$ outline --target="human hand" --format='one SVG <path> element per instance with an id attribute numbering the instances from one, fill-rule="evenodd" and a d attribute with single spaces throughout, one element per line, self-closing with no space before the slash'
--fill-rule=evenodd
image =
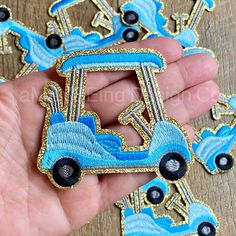
<path id="1" fill-rule="evenodd" d="M 17 80 L 8 82 L 0 86 L 0 130 L 1 134 L 0 141 L 0 229 L 1 235 L 46 235 L 64 235 L 82 226 L 99 212 L 109 205 L 115 202 L 152 178 L 152 174 L 134 174 L 100 175 L 87 176 L 72 190 L 65 191 L 56 189 L 36 168 L 36 162 L 39 149 L 41 145 L 41 134 L 43 126 L 45 111 L 40 105 L 38 100 L 43 91 L 43 87 L 51 80 L 56 81 L 63 87 L 64 79 L 59 77 L 53 69 L 45 72 L 35 73 Z M 202 54 L 181 58 L 182 49 L 178 43 L 172 39 L 158 38 L 127 44 L 121 46 L 131 48 L 138 47 L 155 49 L 161 52 L 168 63 L 168 67 L 166 71 L 158 76 L 157 80 L 163 97 L 165 101 L 164 105 L 168 115 L 174 118 L 185 128 L 191 139 L 193 138 L 193 128 L 188 125 L 189 121 L 199 116 L 210 109 L 213 104 L 217 101 L 219 94 L 218 86 L 212 80 L 217 73 L 219 67 L 213 58 Z M 119 125 L 116 117 L 127 107 L 141 96 L 138 89 L 136 81 L 132 75 L 126 72 L 122 73 L 100 73 L 91 73 L 88 79 L 86 109 L 95 111 L 101 119 L 102 128 L 115 129 L 121 132 L 127 139 L 129 145 L 137 145 L 141 142 L 140 138 L 132 128 Z M 116 95 L 122 98 L 117 100 Z"/>

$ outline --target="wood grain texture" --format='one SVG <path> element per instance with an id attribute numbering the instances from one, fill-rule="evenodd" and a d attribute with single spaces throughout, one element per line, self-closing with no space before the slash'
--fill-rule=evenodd
<path id="1" fill-rule="evenodd" d="M 216 0 L 217 4 L 216 10 L 211 14 L 205 14 L 203 19 L 198 29 L 200 36 L 200 41 L 202 46 L 208 47 L 215 52 L 220 63 L 220 71 L 217 80 L 220 86 L 222 92 L 227 94 L 236 93 L 236 16 L 236 0 L 223 0 L 225 1 Z M 210 205 L 219 219 L 221 224 L 220 235 L 225 236 L 232 236 L 236 235 L 236 206 L 235 202 L 236 198 L 236 168 L 225 175 L 212 176 L 208 175 L 202 167 L 196 162 L 187 178 L 192 188 L 193 192 L 198 199 L 204 201 Z M 53 0 L 1 0 L 0 4 L 4 4 L 12 9 L 14 19 L 18 19 L 27 25 L 44 34 L 46 29 L 45 24 L 50 18 L 47 14 L 47 10 Z M 72 233 L 71 236 L 120 236 L 119 214 L 119 210 L 112 207 L 99 215 L 77 232 Z M 74 25 L 78 24 L 88 31 L 90 28 L 89 24 L 96 10 L 89 0 L 70 10 L 70 14 L 73 20 Z M 14 79 L 14 77 L 22 66 L 19 62 L 20 53 L 15 47 L 12 55 L 0 56 L 0 75 L 4 75 L 7 79 Z M 167 17 L 176 12 L 189 12 L 194 2 L 190 0 L 164 0 L 166 7 L 164 12 Z M 196 128 L 209 127 L 216 127 L 218 123 L 211 120 L 210 114 L 208 113 L 199 118 L 194 124 Z M 118 0 L 108 0 L 116 8 L 118 5 Z M 170 28 L 173 29 L 173 23 L 170 23 Z M 10 41 L 13 42 L 13 38 L 9 37 Z"/>

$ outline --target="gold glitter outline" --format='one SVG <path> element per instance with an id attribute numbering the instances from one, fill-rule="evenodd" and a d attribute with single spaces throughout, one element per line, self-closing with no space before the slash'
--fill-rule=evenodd
<path id="1" fill-rule="evenodd" d="M 236 118 L 236 110 L 234 114 L 231 113 L 233 112 L 221 112 L 219 119 L 216 115 L 216 111 L 215 113 L 216 107 L 217 106 L 223 106 L 226 108 L 224 109 L 229 109 L 232 107 L 227 103 L 225 103 L 218 100 L 218 102 L 213 106 L 211 110 L 212 116 L 214 120 L 218 120 L 222 119 L 223 116 L 231 116 Z M 231 99 L 232 97 L 236 97 L 236 94 L 232 94 L 228 95 L 222 93 L 220 94 L 226 97 L 226 98 Z"/>

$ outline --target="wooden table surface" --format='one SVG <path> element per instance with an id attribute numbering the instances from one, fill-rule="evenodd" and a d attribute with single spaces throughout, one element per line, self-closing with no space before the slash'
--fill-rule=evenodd
<path id="1" fill-rule="evenodd" d="M 210 14 L 206 13 L 198 29 L 200 36 L 201 46 L 210 47 L 216 54 L 220 63 L 220 71 L 217 80 L 223 93 L 229 94 L 236 93 L 236 16 L 236 0 L 223 0 L 225 1 L 216 0 L 217 6 L 216 10 Z M 211 176 L 197 163 L 195 163 L 187 179 L 197 199 L 202 200 L 211 206 L 217 216 L 220 220 L 221 229 L 220 230 L 220 235 L 225 236 L 236 236 L 236 206 L 235 202 L 236 198 L 236 168 L 228 173 L 223 175 Z M 47 14 L 47 9 L 54 0 L 1 0 L 0 4 L 4 4 L 12 9 L 14 18 L 20 20 L 26 25 L 33 28 L 44 35 L 46 29 L 45 24 L 50 18 Z M 77 232 L 71 234 L 71 236 L 120 236 L 120 224 L 119 209 L 112 207 L 99 215 L 92 221 Z M 90 22 L 93 16 L 96 12 L 96 8 L 91 3 L 91 1 L 87 0 L 69 11 L 74 25 L 78 24 L 86 30 L 90 30 Z M 13 55 L 0 56 L 0 75 L 4 75 L 8 79 L 12 79 L 22 66 L 19 61 L 20 52 L 14 47 Z M 165 8 L 164 12 L 167 17 L 176 12 L 189 12 L 195 1 L 189 0 L 162 0 L 165 4 Z M 213 122 L 209 113 L 196 120 L 194 124 L 196 128 L 209 127 L 215 128 L 219 122 Z M 119 0 L 107 0 L 112 4 L 114 8 L 118 8 Z M 172 21 L 169 26 L 172 30 L 174 25 Z"/>

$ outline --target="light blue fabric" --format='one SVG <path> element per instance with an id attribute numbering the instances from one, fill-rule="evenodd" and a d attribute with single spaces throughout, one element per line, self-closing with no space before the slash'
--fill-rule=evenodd
<path id="1" fill-rule="evenodd" d="M 149 236 L 174 236 L 196 234 L 198 227 L 201 223 L 206 222 L 211 223 L 217 230 L 218 224 L 216 219 L 208 208 L 202 204 L 198 203 L 191 203 L 188 210 L 189 214 L 189 222 L 183 225 L 175 226 L 170 218 L 166 217 L 161 217 L 155 218 L 153 211 L 149 208 L 144 208 L 141 213 L 135 214 L 132 209 L 125 210 L 124 215 L 125 219 L 124 230 L 126 236 L 144 236 L 142 235 Z"/>
<path id="2" fill-rule="evenodd" d="M 24 26 L 18 23 L 11 20 L 8 20 L 8 21 L 0 23 L 0 35 L 3 35 L 10 30 L 19 35 L 19 45 L 27 52 L 24 58 L 25 62 L 38 65 L 38 70 L 44 70 L 50 68 L 63 53 L 63 52 L 62 48 L 57 49 L 53 50 L 49 49 L 46 44 L 46 38 L 30 30 Z"/>
<path id="3" fill-rule="evenodd" d="M 229 100 L 229 104 L 236 112 L 236 96 L 234 96 Z"/>
<path id="4" fill-rule="evenodd" d="M 54 14 L 58 12 L 57 11 L 63 8 L 65 8 L 71 6 L 71 5 L 77 3 L 85 1 L 83 0 L 59 0 L 61 1 L 57 1 L 51 5 L 49 12 L 50 14 Z"/>
<path id="5" fill-rule="evenodd" d="M 229 154 L 233 149 L 236 145 L 236 125 L 232 128 L 228 125 L 221 127 L 215 134 L 207 130 L 202 132 L 201 136 L 200 136 L 202 140 L 201 141 L 200 143 L 194 142 L 193 147 L 195 154 L 199 160 L 204 163 L 208 170 L 213 174 L 218 170 L 218 168 L 215 161 L 217 156 L 221 154 Z"/>
<path id="6" fill-rule="evenodd" d="M 135 30 L 139 31 L 139 27 L 135 26 L 131 27 L 128 27 L 121 23 L 121 20 L 119 15 L 118 15 L 114 17 L 113 21 L 117 22 L 119 22 L 114 25 L 113 24 L 114 29 L 114 33 L 111 35 L 103 38 L 102 39 L 98 33 L 92 33 L 86 36 L 84 36 L 78 28 L 75 28 L 75 29 L 71 31 L 69 35 L 63 35 L 62 37 L 64 42 L 65 50 L 64 54 L 68 54 L 72 52 L 78 51 L 89 50 L 99 49 L 102 48 L 116 44 L 122 40 L 123 40 L 123 32 L 129 28 L 135 29 Z"/>
<path id="7" fill-rule="evenodd" d="M 198 38 L 196 34 L 193 30 L 189 29 L 186 29 L 181 32 L 181 33 L 174 37 L 174 39 L 175 39 L 185 48 L 197 46 L 196 45 L 198 41 Z"/>
<path id="8" fill-rule="evenodd" d="M 64 46 L 57 49 L 51 49 L 47 47 L 46 43 L 46 39 L 43 35 L 38 34 L 19 23 L 12 20 L 9 20 L 5 22 L 0 22 L 0 35 L 5 35 L 9 30 L 19 35 L 19 45 L 27 52 L 24 58 L 24 61 L 29 64 L 34 64 L 38 66 L 38 71 L 45 70 L 52 67 L 55 63 L 57 59 L 64 55 L 77 51 L 86 50 L 98 49 L 112 45 L 117 43 L 123 39 L 123 34 L 126 29 L 131 28 L 139 31 L 139 27 L 136 26 L 132 27 L 128 27 L 122 23 L 119 15 L 114 17 L 113 21 L 118 23 L 114 26 L 114 34 L 107 37 L 101 38 L 98 33 L 93 33 L 86 35 L 83 34 L 79 28 L 75 28 L 71 31 L 69 35 L 62 35 Z"/>
<path id="9" fill-rule="evenodd" d="M 155 126 L 153 137 L 150 147 L 151 150 L 131 152 L 122 152 L 122 143 L 118 136 L 106 134 L 107 135 L 94 133 L 96 129 L 95 128 L 94 119 L 93 121 L 89 115 L 87 122 L 85 116 L 78 122 L 72 122 L 56 123 L 48 128 L 46 151 L 43 157 L 42 164 L 42 168 L 46 169 L 50 169 L 59 158 L 67 156 L 76 159 L 81 166 L 82 169 L 115 168 L 127 168 L 150 167 L 158 167 L 158 164 L 164 155 L 170 152 L 176 152 L 181 154 L 185 158 L 187 162 L 190 162 L 192 158 L 185 138 L 183 134 L 179 128 L 172 124 L 167 122 L 158 122 Z"/>
<path id="10" fill-rule="evenodd" d="M 48 149 L 52 151 L 63 150 L 75 152 L 81 153 L 79 154 L 90 157 L 106 159 L 110 160 L 115 159 L 107 152 L 97 143 L 96 138 L 93 134 L 91 130 L 85 125 L 81 123 L 75 122 L 65 122 L 63 123 L 58 123 L 51 126 L 48 130 L 48 140 L 47 145 Z"/>
<path id="11" fill-rule="evenodd" d="M 154 179 L 150 181 L 146 184 L 141 187 L 140 186 L 141 191 L 147 193 L 148 189 L 154 186 L 159 187 L 161 189 L 162 189 L 163 192 L 166 197 L 169 193 L 169 187 L 167 182 L 162 179 L 157 177 L 157 178 Z"/>
<path id="12" fill-rule="evenodd" d="M 149 154 L 151 156 L 155 155 L 162 156 L 169 152 L 174 152 L 178 153 L 183 156 L 186 160 L 188 162 L 192 161 L 191 153 L 189 149 L 187 140 L 185 136 L 181 130 L 178 127 L 171 123 L 166 121 L 162 121 L 157 123 L 154 128 L 154 134 L 150 145 Z"/>
<path id="13" fill-rule="evenodd" d="M 198 54 L 206 54 L 212 57 L 214 56 L 214 53 L 208 49 L 201 48 L 195 47 L 194 48 L 186 49 L 185 49 L 183 54 L 182 57 L 185 57 Z"/>
<path id="14" fill-rule="evenodd" d="M 206 5 L 209 10 L 212 10 L 213 9 L 215 5 L 215 1 L 213 0 L 202 0 L 202 2 Z"/>
<path id="15" fill-rule="evenodd" d="M 99 34 L 95 33 L 89 34 L 85 37 L 82 33 L 77 27 L 68 35 L 61 36 L 64 43 L 65 51 L 61 47 L 57 49 L 51 49 L 47 47 L 46 42 L 46 38 L 30 30 L 24 26 L 12 20 L 9 20 L 5 22 L 0 22 L 0 35 L 3 35 L 10 30 L 19 35 L 19 44 L 27 53 L 24 59 L 26 63 L 38 65 L 38 69 L 39 71 L 47 69 L 53 66 L 58 58 L 65 54 L 68 54 L 75 51 L 94 49 L 97 49 L 111 45 L 117 42 L 123 38 L 123 32 L 128 28 L 125 26 L 121 26 L 118 30 L 117 28 L 117 33 L 111 36 L 107 37 L 101 39 Z M 136 29 L 138 27 L 132 27 Z"/>

